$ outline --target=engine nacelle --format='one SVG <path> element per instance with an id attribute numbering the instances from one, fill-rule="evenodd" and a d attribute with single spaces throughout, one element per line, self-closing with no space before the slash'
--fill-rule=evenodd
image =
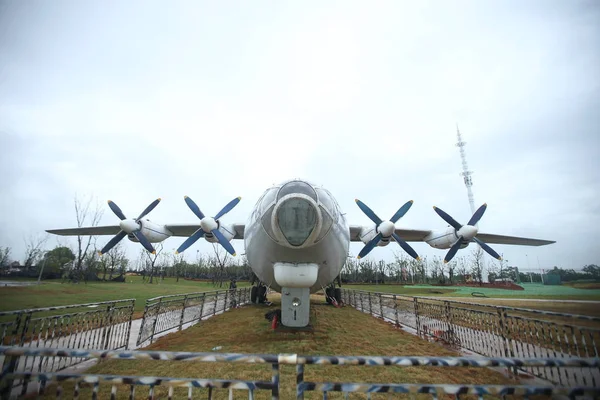
<path id="1" fill-rule="evenodd" d="M 235 232 L 234 227 L 232 224 L 226 225 L 224 225 L 219 222 L 218 221 L 219 226 L 218 230 L 222 233 L 225 238 L 230 242 L 233 238 L 235 236 Z M 211 233 L 205 233 L 204 236 L 207 241 L 211 243 L 218 243 L 218 241 L 216 237 Z"/>
<path id="2" fill-rule="evenodd" d="M 428 243 L 431 247 L 441 249 L 449 249 L 458 240 L 458 236 L 456 234 L 456 230 L 449 226 L 446 230 L 442 230 L 432 231 L 429 235 L 425 237 L 424 241 Z M 468 246 L 468 243 L 461 245 L 461 248 L 464 248 Z"/>
<path id="3" fill-rule="evenodd" d="M 141 225 L 141 230 L 144 236 L 152 243 L 162 242 L 173 234 L 165 228 L 164 225 L 155 224 L 148 219 L 143 219 L 137 222 Z M 139 242 L 132 233 L 127 235 L 127 236 L 130 241 L 135 242 Z"/>
<path id="4" fill-rule="evenodd" d="M 363 227 L 359 236 L 360 240 L 365 244 L 369 243 L 374 237 L 378 235 L 377 229 L 374 225 L 373 227 Z M 381 239 L 377 245 L 378 247 L 382 247 L 386 246 L 390 243 L 391 239 L 391 235 L 390 237 L 385 237 Z"/>

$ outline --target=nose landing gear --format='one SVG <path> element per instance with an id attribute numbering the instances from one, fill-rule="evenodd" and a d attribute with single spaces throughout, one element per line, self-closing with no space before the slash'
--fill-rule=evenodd
<path id="1" fill-rule="evenodd" d="M 335 281 L 329 286 L 325 289 L 325 293 L 327 304 L 331 304 L 339 308 L 342 304 L 341 281 L 339 275 L 336 281 L 340 287 L 335 287 Z"/>
<path id="2" fill-rule="evenodd" d="M 255 304 L 262 304 L 267 302 L 267 287 L 261 282 L 260 282 L 256 285 L 252 286 L 251 291 L 251 302 Z"/>

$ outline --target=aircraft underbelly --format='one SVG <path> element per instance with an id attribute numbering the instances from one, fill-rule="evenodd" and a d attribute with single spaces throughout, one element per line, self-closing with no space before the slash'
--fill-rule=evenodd
<path id="1" fill-rule="evenodd" d="M 278 244 L 269 237 L 262 227 L 257 227 L 251 236 L 245 239 L 246 256 L 250 266 L 261 281 L 276 291 L 281 291 L 280 287 L 274 278 L 274 266 L 275 262 L 298 263 L 312 263 L 317 264 L 319 268 L 317 281 L 311 288 L 311 294 L 331 283 L 339 274 L 347 258 L 349 245 L 349 232 L 348 228 L 335 223 L 328 234 L 321 240 L 312 246 L 299 249 L 295 249 Z"/>

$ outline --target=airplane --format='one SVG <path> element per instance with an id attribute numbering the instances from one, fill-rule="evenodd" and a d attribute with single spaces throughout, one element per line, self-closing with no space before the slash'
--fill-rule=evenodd
<path id="1" fill-rule="evenodd" d="M 357 257 L 362 259 L 377 246 L 386 246 L 393 240 L 414 259 L 419 260 L 419 256 L 407 242 L 425 242 L 437 249 L 449 249 L 443 261 L 448 263 L 459 250 L 474 242 L 494 258 L 502 259 L 487 243 L 535 246 L 551 244 L 555 241 L 479 233 L 477 224 L 488 207 L 483 204 L 463 226 L 440 208 L 434 207 L 435 212 L 449 225 L 446 229 L 420 230 L 399 228 L 395 225 L 411 208 L 413 201 L 408 201 L 388 220 L 383 220 L 364 203 L 356 198 L 357 205 L 373 223 L 367 226 L 349 225 L 336 200 L 329 191 L 305 180 L 294 179 L 286 181 L 267 189 L 259 199 L 245 224 L 225 222 L 221 219 L 239 203 L 240 197 L 233 199 L 213 217 L 205 215 L 190 197 L 184 196 L 186 204 L 200 221 L 192 224 L 160 224 L 150 221 L 146 216 L 161 202 L 160 198 L 154 201 L 136 219 L 128 219 L 117 205 L 109 200 L 108 205 L 120 221 L 118 225 L 46 230 L 50 233 L 67 236 L 96 235 L 115 235 L 99 253 L 106 253 L 125 237 L 134 242 L 139 242 L 147 251 L 154 252 L 153 243 L 161 242 L 172 236 L 187 237 L 176 252 L 183 252 L 202 237 L 209 242 L 221 244 L 231 255 L 237 254 L 230 242 L 234 239 L 243 239 L 248 263 L 260 281 L 252 287 L 251 302 L 265 302 L 267 288 L 281 293 L 281 323 L 287 327 L 304 327 L 309 326 L 310 294 L 321 290 L 325 291 L 328 302 L 341 302 L 341 290 L 334 285 L 348 256 L 350 242 L 362 241 L 365 245 Z"/>

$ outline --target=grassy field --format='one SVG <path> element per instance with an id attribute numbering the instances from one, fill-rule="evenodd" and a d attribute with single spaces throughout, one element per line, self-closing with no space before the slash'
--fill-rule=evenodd
<path id="1" fill-rule="evenodd" d="M 143 281 L 141 276 L 128 276 L 125 283 L 112 282 L 68 283 L 63 283 L 59 280 L 44 281 L 41 285 L 10 287 L 0 287 L 0 311 L 56 306 L 133 298 L 136 300 L 135 309 L 138 315 L 143 311 L 145 302 L 149 298 L 165 295 L 214 290 L 220 289 L 207 282 L 190 281 L 181 279 L 177 283 L 175 278 L 165 278 L 164 281 L 154 280 L 158 283 L 149 284 Z M 247 286 L 248 283 L 240 282 L 237 287 Z M 228 289 L 228 283 L 224 283 L 224 289 Z"/>
<path id="2" fill-rule="evenodd" d="M 186 330 L 163 337 L 146 349 L 152 350 L 185 351 L 204 352 L 219 347 L 219 352 L 268 353 L 292 353 L 310 355 L 387 355 L 453 356 L 458 354 L 439 345 L 420 339 L 389 324 L 348 307 L 338 309 L 325 305 L 321 296 L 319 301 L 313 301 L 311 322 L 315 327 L 314 332 L 287 333 L 276 332 L 270 329 L 270 323 L 264 317 L 265 313 L 279 306 L 247 306 L 212 318 Z M 500 384 L 509 382 L 504 376 L 488 369 L 464 368 L 420 367 L 371 367 L 331 366 L 306 366 L 305 380 L 312 381 L 439 383 L 476 383 Z M 270 365 L 250 365 L 215 363 L 109 360 L 92 368 L 89 372 L 114 374 L 218 378 L 270 380 Z M 282 399 L 294 398 L 295 374 L 293 366 L 281 366 Z M 167 389 L 158 389 L 155 395 L 164 396 Z M 123 387 L 118 390 L 125 397 L 129 390 Z M 105 388 L 99 398 L 107 397 L 109 388 Z M 265 392 L 256 398 L 269 398 Z M 312 393 L 305 398 L 317 398 Z M 218 393 L 222 398 L 226 398 L 225 393 Z M 184 391 L 175 394 L 184 397 Z"/>
<path id="3" fill-rule="evenodd" d="M 136 299 L 136 315 L 143 310 L 146 299 L 163 295 L 187 293 L 192 292 L 214 290 L 219 289 L 208 282 L 189 281 L 181 279 L 177 282 L 172 278 L 167 278 L 159 283 L 148 284 L 139 276 L 128 276 L 126 283 L 107 282 L 79 283 L 80 284 L 63 283 L 59 280 L 42 281 L 42 285 L 36 285 L 13 287 L 0 287 L 0 311 L 85 303 L 132 298 Z M 553 298 L 564 300 L 573 299 L 600 300 L 600 289 L 585 289 L 566 286 L 549 286 L 524 284 L 525 291 L 511 291 L 500 289 L 493 289 L 462 287 L 443 287 L 423 285 L 418 286 L 384 285 L 345 285 L 343 288 L 401 294 L 411 296 L 450 297 L 461 297 L 461 301 L 469 298 L 476 302 L 488 303 L 498 299 L 522 298 L 541 299 Z M 529 302 L 526 307 L 557 311 L 566 311 L 572 307 L 561 303 L 545 302 L 541 303 Z M 578 310 L 571 311 L 584 314 L 597 309 L 593 304 L 589 306 L 573 303 Z M 472 291 L 484 292 L 489 298 L 475 298 L 471 296 Z M 525 307 L 524 302 L 503 303 L 514 306 Z M 248 286 L 248 282 L 238 282 L 238 287 Z M 229 286 L 225 282 L 224 289 Z"/>
<path id="4" fill-rule="evenodd" d="M 369 291 L 375 291 L 408 295 L 413 296 L 429 296 L 436 297 L 440 296 L 449 297 L 471 297 L 471 293 L 476 292 L 480 292 L 491 298 L 519 298 L 542 299 L 581 300 L 600 300 L 600 290 L 591 285 L 587 285 L 581 288 L 564 285 L 556 286 L 537 284 L 530 284 L 526 283 L 521 285 L 526 290 L 512 290 L 487 288 L 456 286 L 452 287 L 444 286 L 420 285 L 410 285 L 405 286 L 399 285 L 345 285 L 345 287 L 353 289 Z"/>

